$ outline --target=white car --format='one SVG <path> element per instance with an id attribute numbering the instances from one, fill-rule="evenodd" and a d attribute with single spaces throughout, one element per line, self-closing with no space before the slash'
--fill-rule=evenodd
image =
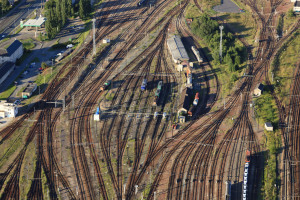
<path id="1" fill-rule="evenodd" d="M 58 53 L 57 56 L 61 56 L 62 54 L 63 53 Z"/>
<path id="2" fill-rule="evenodd" d="M 73 46 L 73 44 L 70 44 L 65 47 L 67 48 L 72 48 Z"/>

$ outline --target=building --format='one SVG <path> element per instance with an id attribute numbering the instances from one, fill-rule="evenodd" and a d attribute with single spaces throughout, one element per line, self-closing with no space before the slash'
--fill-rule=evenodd
<path id="1" fill-rule="evenodd" d="M 186 87 L 186 88 L 182 90 L 180 99 L 179 104 L 179 108 L 178 113 L 179 115 L 183 115 L 187 114 L 188 111 L 190 106 L 190 102 L 192 91 L 190 88 Z"/>
<path id="2" fill-rule="evenodd" d="M 37 29 L 38 28 L 42 28 L 44 25 L 46 20 L 47 19 L 41 16 L 37 19 L 30 19 L 24 23 L 23 21 L 20 21 L 20 26 L 21 28 L 26 27 L 33 27 Z"/>
<path id="3" fill-rule="evenodd" d="M 33 83 L 29 83 L 22 93 L 22 98 L 26 98 L 30 97 L 37 88 L 37 84 Z"/>
<path id="4" fill-rule="evenodd" d="M 0 84 L 7 78 L 14 69 L 15 68 L 15 64 L 11 62 L 6 62 L 2 64 L 0 64 Z"/>
<path id="5" fill-rule="evenodd" d="M 185 61 L 189 61 L 189 59 L 188 55 L 180 38 L 181 37 L 174 35 L 176 36 L 173 36 L 167 40 L 167 45 L 174 61 L 176 64 L 180 64 L 180 63 Z"/>
<path id="6" fill-rule="evenodd" d="M 254 90 L 254 96 L 260 96 L 262 94 L 264 85 L 260 83 L 258 84 L 257 85 Z"/>
<path id="7" fill-rule="evenodd" d="M 298 1 L 295 1 L 295 2 L 293 10 L 296 14 L 300 14 L 300 1 L 296 0 Z"/>
<path id="8" fill-rule="evenodd" d="M 18 109 L 17 105 L 13 103 L 9 103 L 6 101 L 0 101 L 0 118 L 16 117 L 17 113 L 18 113 Z"/>
<path id="9" fill-rule="evenodd" d="M 17 59 L 21 57 L 23 54 L 23 47 L 22 43 L 18 40 L 16 40 L 6 49 L 0 49 L 0 64 L 4 63 L 5 62 L 11 62 L 15 63 Z"/>
<path id="10" fill-rule="evenodd" d="M 273 131 L 273 128 L 272 123 L 268 122 L 266 122 L 265 125 L 265 129 L 268 131 Z"/>

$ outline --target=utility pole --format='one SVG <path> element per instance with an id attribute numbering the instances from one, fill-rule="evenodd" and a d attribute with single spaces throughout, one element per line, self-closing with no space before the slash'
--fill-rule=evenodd
<path id="1" fill-rule="evenodd" d="M 222 63 L 222 31 L 224 27 L 225 26 L 219 26 L 220 32 L 220 47 L 219 51 L 220 63 Z"/>
<path id="2" fill-rule="evenodd" d="M 96 55 L 96 48 L 95 35 L 95 23 L 96 19 L 94 19 L 96 18 L 92 19 L 93 23 L 93 55 Z"/>

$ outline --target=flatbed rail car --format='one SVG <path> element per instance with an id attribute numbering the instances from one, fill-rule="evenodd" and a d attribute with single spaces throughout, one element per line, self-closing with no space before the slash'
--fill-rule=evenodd
<path id="1" fill-rule="evenodd" d="M 200 53 L 195 46 L 192 46 L 191 48 L 196 57 L 198 62 L 201 63 L 203 62 L 203 58 L 201 57 Z"/>
<path id="2" fill-rule="evenodd" d="M 188 116 L 192 117 L 195 110 L 196 106 L 192 105 L 192 107 L 191 105 L 188 111 Z"/>
<path id="3" fill-rule="evenodd" d="M 199 93 L 197 92 L 194 99 L 193 104 L 195 106 L 197 106 L 199 101 Z"/>
<path id="4" fill-rule="evenodd" d="M 226 181 L 226 189 L 225 196 L 225 200 L 231 200 L 231 181 Z"/>
<path id="5" fill-rule="evenodd" d="M 59 62 L 60 61 L 67 56 L 73 52 L 73 50 L 74 49 L 70 48 L 68 49 L 58 57 L 55 59 L 55 62 Z"/>
<path id="6" fill-rule="evenodd" d="M 153 104 L 153 106 L 155 106 L 159 103 L 158 102 L 160 95 L 163 83 L 162 81 L 159 81 L 155 94 L 155 98 Z"/>
<path id="7" fill-rule="evenodd" d="M 144 91 L 146 90 L 147 84 L 147 79 L 143 79 L 143 81 L 141 85 L 141 90 Z"/>
<path id="8" fill-rule="evenodd" d="M 251 152 L 248 150 L 246 150 L 245 166 L 244 169 L 244 178 L 242 190 L 242 199 L 245 200 L 249 199 L 247 195 L 248 191 L 248 186 L 247 188 L 248 180 L 249 168 L 250 164 L 250 160 Z"/>

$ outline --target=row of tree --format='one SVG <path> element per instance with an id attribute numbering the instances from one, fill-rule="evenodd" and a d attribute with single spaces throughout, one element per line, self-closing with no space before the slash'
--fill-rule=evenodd
<path id="1" fill-rule="evenodd" d="M 219 26 L 218 22 L 210 18 L 207 14 L 203 14 L 198 18 L 194 19 L 191 25 L 192 31 L 206 42 L 212 51 L 212 56 L 215 61 L 219 63 L 220 61 L 219 51 L 220 39 L 220 35 Z M 237 47 L 235 41 L 233 34 L 229 32 L 224 29 L 222 36 L 223 40 L 222 41 L 222 61 L 228 65 L 230 71 L 236 71 L 239 67 L 242 62 L 244 55 L 244 47 Z"/>
<path id="2" fill-rule="evenodd" d="M 65 24 L 68 18 L 75 15 L 74 14 L 77 7 L 78 9 L 78 4 L 73 6 L 72 4 L 72 0 L 50 0 L 45 4 L 46 14 L 46 19 L 47 19 L 45 23 L 46 30 L 50 39 L 54 38 L 55 36 L 61 29 Z M 79 15 L 81 19 L 86 19 L 89 15 L 92 9 L 91 8 L 90 0 L 80 0 L 79 3 Z"/>
<path id="3" fill-rule="evenodd" d="M 3 14 L 3 13 L 8 11 L 10 8 L 10 4 L 8 0 L 0 0 L 0 9 L 2 16 Z"/>

